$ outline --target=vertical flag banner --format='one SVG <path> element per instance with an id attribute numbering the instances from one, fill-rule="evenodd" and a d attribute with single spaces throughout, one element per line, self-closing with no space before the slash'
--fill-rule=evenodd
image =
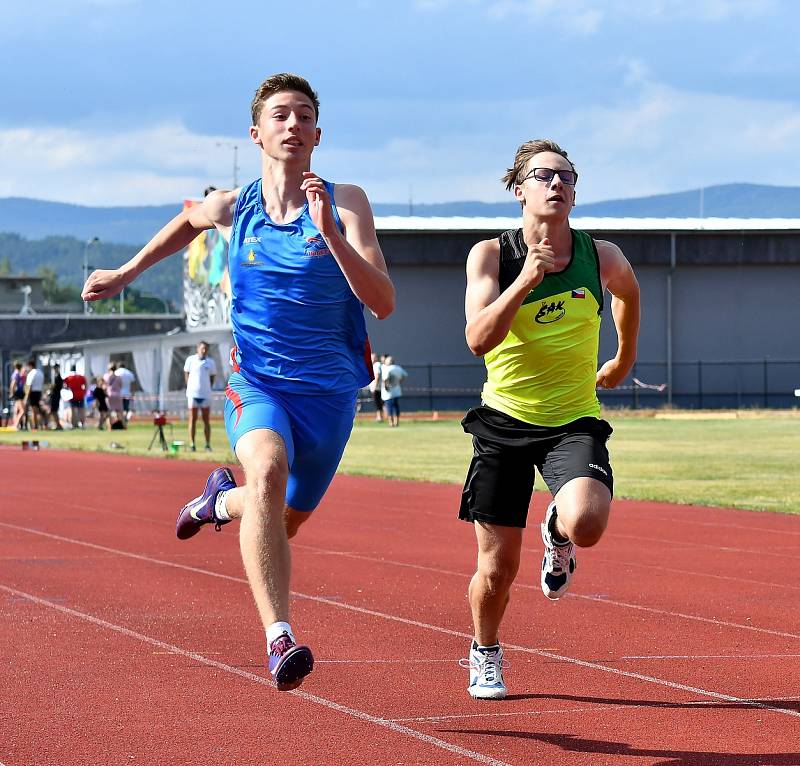
<path id="1" fill-rule="evenodd" d="M 218 231 L 212 229 L 202 233 L 192 241 L 184 253 L 183 288 L 187 328 L 228 325 L 230 321 L 231 290 L 227 264 L 227 244 Z M 192 200 L 184 200 L 184 211 L 200 202 Z"/>

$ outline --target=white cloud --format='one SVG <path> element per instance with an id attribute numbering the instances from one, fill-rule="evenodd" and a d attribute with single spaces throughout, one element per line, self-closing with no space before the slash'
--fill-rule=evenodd
<path id="1" fill-rule="evenodd" d="M 554 22 L 565 31 L 584 36 L 593 34 L 599 30 L 606 13 L 587 0 L 573 0 L 566 9 L 561 0 L 492 0 L 487 5 L 487 13 L 490 18 L 502 21 L 516 18 Z"/>
<path id="2" fill-rule="evenodd" d="M 777 7 L 777 0 L 649 0 L 639 3 L 628 0 L 605 0 L 601 4 L 594 0 L 571 0 L 567 5 L 561 0 L 470 0 L 466 3 L 455 0 L 414 0 L 414 7 L 420 11 L 439 12 L 468 5 L 480 7 L 490 19 L 505 22 L 516 20 L 520 23 L 530 21 L 551 23 L 567 33 L 582 36 L 590 36 L 599 33 L 605 25 L 625 20 L 647 23 L 679 22 L 683 21 L 716 23 L 737 19 L 752 19 L 773 13 Z"/>
<path id="3" fill-rule="evenodd" d="M 194 135 L 180 124 L 164 124 L 126 132 L 116 131 L 107 134 L 63 128 L 23 128 L 0 130 L 0 196 L 30 196 L 91 205 L 137 205 L 166 203 L 198 195 L 207 184 L 230 185 L 233 165 L 230 137 Z M 258 163 L 245 155 L 246 146 L 242 140 L 239 144 L 239 162 L 250 175 L 258 174 Z"/>
<path id="4" fill-rule="evenodd" d="M 463 200 L 504 201 L 511 200 L 499 180 L 521 142 L 538 137 L 552 137 L 568 150 L 581 175 L 578 193 L 581 202 L 685 190 L 719 183 L 746 182 L 796 186 L 800 177 L 800 105 L 769 99 L 747 99 L 681 90 L 645 81 L 634 88 L 634 95 L 613 104 L 576 104 L 571 110 L 542 113 L 537 101 L 481 101 L 446 104 L 449 129 L 405 138 L 389 136 L 378 146 L 347 148 L 336 144 L 336 128 L 326 135 L 314 158 L 314 169 L 331 180 L 361 184 L 373 201 L 403 203 L 412 191 L 415 202 L 439 202 Z M 166 123 L 130 131 L 98 132 L 59 128 L 0 130 L 0 196 L 32 196 L 93 205 L 135 205 L 169 203 L 200 194 L 205 185 L 231 186 L 232 138 L 195 134 L 179 123 Z M 258 151 L 244 139 L 238 142 L 239 181 L 255 178 L 259 172 Z M 398 124 L 397 115 L 419 112 L 417 105 L 395 100 L 378 110 L 385 125 Z M 492 120 L 475 120 L 475 114 L 498 116 Z"/>

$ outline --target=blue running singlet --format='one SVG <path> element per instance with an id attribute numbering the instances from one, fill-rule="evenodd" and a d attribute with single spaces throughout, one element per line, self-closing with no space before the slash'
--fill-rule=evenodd
<path id="1" fill-rule="evenodd" d="M 302 394 L 335 394 L 356 391 L 370 383 L 372 375 L 363 305 L 352 291 L 339 266 L 313 222 L 307 204 L 296 220 L 282 224 L 274 223 L 265 211 L 262 200 L 262 183 L 259 179 L 242 188 L 235 206 L 228 258 L 232 292 L 231 318 L 235 345 L 231 363 L 251 384 L 271 390 Z M 342 225 L 334 202 L 334 183 L 324 182 L 332 201 L 334 218 L 341 230 Z"/>

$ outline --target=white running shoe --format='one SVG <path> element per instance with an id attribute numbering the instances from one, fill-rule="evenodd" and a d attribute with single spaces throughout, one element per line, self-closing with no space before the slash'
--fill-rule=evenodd
<path id="1" fill-rule="evenodd" d="M 503 651 L 499 644 L 487 647 L 479 646 L 473 640 L 470 651 L 469 657 L 459 661 L 459 666 L 470 669 L 470 682 L 467 690 L 474 699 L 502 699 L 506 697 L 507 690 L 503 680 L 502 669 L 509 665 L 503 658 Z"/>
<path id="2" fill-rule="evenodd" d="M 555 503 L 551 502 L 547 509 L 544 521 L 541 525 L 541 533 L 544 546 L 544 555 L 542 563 L 541 580 L 541 587 L 545 596 L 552 600 L 557 600 L 567 591 L 571 577 L 576 567 L 575 545 L 571 542 L 561 544 L 554 541 L 549 530 L 552 516 L 556 513 Z"/>

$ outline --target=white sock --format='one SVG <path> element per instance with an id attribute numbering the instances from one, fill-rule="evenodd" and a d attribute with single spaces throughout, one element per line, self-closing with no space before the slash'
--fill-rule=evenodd
<path id="1" fill-rule="evenodd" d="M 219 521 L 230 521 L 230 516 L 227 511 L 226 498 L 229 490 L 224 490 L 219 492 L 215 501 L 214 514 Z"/>
<path id="2" fill-rule="evenodd" d="M 267 646 L 270 647 L 273 641 L 286 632 L 292 640 L 295 641 L 294 635 L 290 626 L 287 622 L 275 622 L 267 628 L 266 632 Z"/>

